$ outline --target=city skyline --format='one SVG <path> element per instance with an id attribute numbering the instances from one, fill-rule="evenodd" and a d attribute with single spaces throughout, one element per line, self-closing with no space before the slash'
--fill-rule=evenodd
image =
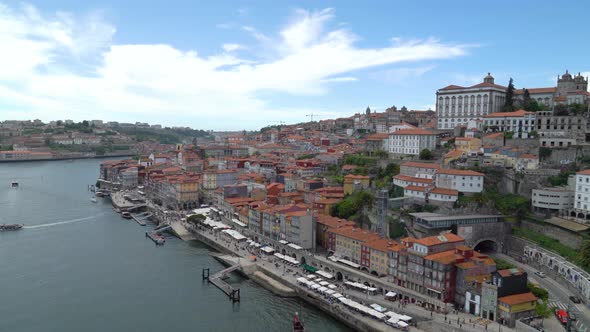
<path id="1" fill-rule="evenodd" d="M 361 8 L 347 4 L 301 2 L 291 6 L 278 6 L 268 1 L 254 5 L 220 2 L 196 5 L 180 1 L 173 6 L 88 2 L 82 4 L 60 1 L 49 4 L 34 1 L 22 5 L 11 3 L 0 5 L 0 25 L 7 27 L 0 32 L 6 51 L 0 54 L 0 105 L 2 120 L 39 119 L 46 121 L 61 119 L 159 123 L 165 126 L 187 126 L 200 129 L 225 130 L 257 129 L 268 125 L 309 121 L 312 113 L 315 120 L 349 116 L 366 108 L 381 111 L 392 105 L 414 109 L 434 109 L 436 90 L 450 84 L 471 85 L 479 82 L 490 71 L 498 84 L 507 85 L 509 77 L 514 77 L 517 88 L 547 87 L 555 85 L 556 76 L 566 70 L 588 76 L 590 71 L 583 58 L 586 48 L 571 31 L 583 31 L 583 2 L 571 2 L 554 9 L 550 2 L 540 2 L 535 8 L 504 2 L 511 11 L 464 3 L 444 4 L 427 2 L 428 14 L 418 10 L 426 5 L 372 2 Z M 556 27 L 535 17 L 564 17 L 564 26 Z M 541 40 L 551 40 L 549 49 Z"/>

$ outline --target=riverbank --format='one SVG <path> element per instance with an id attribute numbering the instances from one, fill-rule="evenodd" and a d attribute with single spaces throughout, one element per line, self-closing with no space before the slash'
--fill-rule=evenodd
<path id="1" fill-rule="evenodd" d="M 135 156 L 135 153 L 126 152 L 124 153 L 118 153 L 112 154 L 98 155 L 90 156 L 92 155 L 84 156 L 75 155 L 67 156 L 61 156 L 50 158 L 26 159 L 0 159 L 0 163 L 5 163 L 28 162 L 51 161 L 77 160 L 78 159 L 97 159 L 125 157 L 130 157 Z"/>
<path id="2" fill-rule="evenodd" d="M 237 263 L 237 256 L 241 265 L 248 265 L 251 273 L 245 273 L 245 269 L 241 267 L 240 271 L 263 287 L 280 296 L 297 296 L 302 300 L 314 306 L 343 323 L 354 330 L 375 332 L 390 331 L 395 331 L 395 329 L 378 320 L 364 316 L 345 307 L 337 301 L 330 301 L 319 294 L 302 287 L 296 280 L 300 273 L 287 268 L 277 262 L 273 256 L 266 256 L 258 252 L 252 252 L 244 243 L 238 244 L 221 236 L 219 233 L 198 226 L 189 228 L 190 232 L 195 235 L 196 239 L 218 251 L 236 258 L 230 259 L 224 258 L 228 266 Z M 253 253 L 257 257 L 255 263 L 248 259 Z M 219 260 L 223 255 L 214 255 Z M 340 287 L 340 292 L 344 293 L 344 289 Z M 413 328 L 412 331 L 420 331 Z"/>

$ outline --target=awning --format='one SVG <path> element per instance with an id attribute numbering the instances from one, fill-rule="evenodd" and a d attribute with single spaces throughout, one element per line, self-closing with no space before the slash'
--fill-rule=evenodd
<path id="1" fill-rule="evenodd" d="M 238 232 L 234 230 L 228 229 L 221 231 L 229 235 L 235 239 L 235 240 L 240 241 L 244 240 L 247 238 Z"/>
<path id="2" fill-rule="evenodd" d="M 278 242 L 285 245 L 289 243 L 290 242 L 283 240 L 281 240 Z"/>
<path id="3" fill-rule="evenodd" d="M 399 319 L 403 321 L 408 322 L 412 319 L 412 317 L 405 315 L 399 315 Z"/>
<path id="4" fill-rule="evenodd" d="M 339 258 L 335 256 L 329 256 L 328 259 L 332 260 L 330 261 L 338 262 Z"/>
<path id="5" fill-rule="evenodd" d="M 338 262 L 339 262 L 352 267 L 356 269 L 359 269 L 360 267 L 360 265 L 348 260 L 343 259 L 339 259 Z"/>
<path id="6" fill-rule="evenodd" d="M 431 291 L 436 293 L 441 294 L 441 291 L 438 291 L 427 287 L 427 289 Z"/>
<path id="7" fill-rule="evenodd" d="M 318 283 L 321 284 L 319 285 L 325 286 L 329 285 L 329 282 L 325 281 L 322 281 Z"/>
<path id="8" fill-rule="evenodd" d="M 246 224 L 242 222 L 237 219 L 233 218 L 232 221 L 233 222 L 238 225 L 242 227 L 246 227 L 247 226 Z"/>
<path id="9" fill-rule="evenodd" d="M 327 287 L 331 289 L 335 289 L 338 287 L 335 285 L 331 284 L 327 286 Z"/>
<path id="10" fill-rule="evenodd" d="M 274 252 L 275 251 L 272 247 L 268 246 L 261 248 L 261 250 L 267 253 L 269 253 L 269 254 Z"/>
<path id="11" fill-rule="evenodd" d="M 394 292 L 389 291 L 391 292 L 386 293 L 385 296 L 386 297 L 394 297 L 398 294 Z"/>
<path id="12" fill-rule="evenodd" d="M 307 271 L 313 273 L 317 272 L 318 270 L 318 269 L 312 266 L 305 264 L 304 263 L 303 268 Z"/>
<path id="13" fill-rule="evenodd" d="M 303 249 L 303 248 L 299 246 L 292 243 L 288 243 L 290 244 L 286 245 L 296 250 L 300 250 Z"/>
<path id="14" fill-rule="evenodd" d="M 327 279 L 333 279 L 334 277 L 333 275 L 327 272 L 325 272 L 320 270 L 315 273 Z"/>
<path id="15" fill-rule="evenodd" d="M 342 298 L 343 296 L 343 295 L 339 293 L 334 293 L 336 294 L 332 294 L 332 297 L 337 298 Z"/>
<path id="16" fill-rule="evenodd" d="M 404 327 L 408 327 L 408 324 L 402 321 L 398 321 L 397 324 L 399 326 Z"/>

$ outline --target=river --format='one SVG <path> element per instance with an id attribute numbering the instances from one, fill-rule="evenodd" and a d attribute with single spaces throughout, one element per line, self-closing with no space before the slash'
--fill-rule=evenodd
<path id="1" fill-rule="evenodd" d="M 300 312 L 308 331 L 349 331 L 345 326 L 313 307 L 309 307 L 297 300 L 276 297 L 250 280 L 233 275 L 229 281 L 241 289 L 241 303 L 233 305 L 221 291 L 201 280 L 202 268 L 210 267 L 213 273 L 224 267 L 210 256 L 211 249 L 197 241 L 185 242 L 169 237 L 165 245 L 157 247 L 144 236 L 145 228 L 122 218 L 113 211 L 108 200 L 99 199 L 98 203 L 91 203 L 87 185 L 96 181 L 100 159 L 85 160 L 9 163 L 0 164 L 0 223 L 23 223 L 27 228 L 16 232 L 0 232 L 0 331 L 20 332 L 51 331 L 264 331 L 292 331 L 291 320 L 295 311 Z M 9 187 L 13 179 L 21 184 L 17 190 Z"/>

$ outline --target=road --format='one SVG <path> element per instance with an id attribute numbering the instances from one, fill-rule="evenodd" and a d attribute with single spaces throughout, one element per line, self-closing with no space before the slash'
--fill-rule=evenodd
<path id="1" fill-rule="evenodd" d="M 546 278 L 541 278 L 534 274 L 540 270 L 530 265 L 524 264 L 517 261 L 511 257 L 500 253 L 495 253 L 492 256 L 505 260 L 527 272 L 529 280 L 534 281 L 549 292 L 549 307 L 555 306 L 567 310 L 569 306 L 576 313 L 578 318 L 575 324 L 579 331 L 583 332 L 590 331 L 590 310 L 583 304 L 575 304 L 569 300 L 569 296 L 576 295 L 576 290 L 564 280 L 553 280 L 554 274 L 546 270 L 541 270 L 547 274 Z"/>

